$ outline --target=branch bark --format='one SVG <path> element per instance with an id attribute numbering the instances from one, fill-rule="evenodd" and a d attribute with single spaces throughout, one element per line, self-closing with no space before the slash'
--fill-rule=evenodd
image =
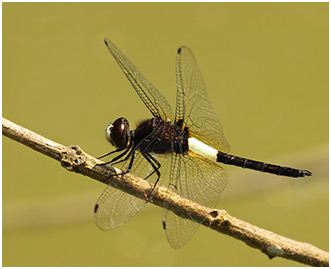
<path id="1" fill-rule="evenodd" d="M 208 208 L 173 193 L 163 186 L 157 186 L 151 202 L 156 205 L 162 207 L 165 200 L 171 205 L 170 210 L 181 217 L 193 216 L 196 221 L 207 227 L 219 232 L 240 240 L 250 246 L 258 249 L 270 258 L 281 257 L 309 265 L 314 266 L 329 266 L 329 254 L 308 243 L 296 241 L 273 233 L 231 216 L 224 210 Z M 83 151 L 77 146 L 66 146 L 59 144 L 3 118 L 2 121 L 2 131 L 4 135 L 48 156 L 61 162 L 61 165 L 68 170 L 76 172 L 92 178 L 109 185 L 109 178 L 112 177 L 112 185 L 117 188 L 145 200 L 145 194 L 151 190 L 152 186 L 147 181 L 130 174 L 123 176 L 117 176 L 122 171 L 109 165 L 95 165 L 103 162 L 89 155 Z"/>

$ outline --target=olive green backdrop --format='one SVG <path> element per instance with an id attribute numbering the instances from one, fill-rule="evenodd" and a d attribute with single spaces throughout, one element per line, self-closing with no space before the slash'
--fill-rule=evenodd
<path id="1" fill-rule="evenodd" d="M 107 50 L 103 42 L 104 36 L 110 38 L 156 87 L 175 105 L 176 84 L 175 79 L 175 57 L 177 48 L 181 45 L 189 46 L 195 54 L 204 77 L 210 99 L 222 123 L 233 154 L 273 163 L 311 170 L 314 177 L 302 179 L 290 179 L 227 166 L 229 183 L 217 205 L 234 216 L 261 227 L 300 241 L 307 241 L 327 251 L 329 242 L 328 177 L 328 3 L 86 3 L 3 3 L 3 116 L 50 139 L 65 145 L 76 144 L 96 157 L 113 149 L 104 137 L 104 129 L 108 123 L 121 116 L 127 117 L 133 126 L 150 115 Z M 296 266 L 301 264 L 277 258 L 270 260 L 264 255 L 241 242 L 201 226 L 192 241 L 182 249 L 174 250 L 169 246 L 163 233 L 161 222 L 161 209 L 150 204 L 128 223 L 114 231 L 102 232 L 94 225 L 93 206 L 105 186 L 89 178 L 65 171 L 59 163 L 16 142 L 3 137 L 3 266 Z"/>

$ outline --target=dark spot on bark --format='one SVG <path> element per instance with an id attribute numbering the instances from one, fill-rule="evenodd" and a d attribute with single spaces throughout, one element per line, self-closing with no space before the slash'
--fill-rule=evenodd
<path id="1" fill-rule="evenodd" d="M 212 217 L 215 218 L 218 216 L 218 212 L 216 211 L 212 211 L 208 214 Z"/>

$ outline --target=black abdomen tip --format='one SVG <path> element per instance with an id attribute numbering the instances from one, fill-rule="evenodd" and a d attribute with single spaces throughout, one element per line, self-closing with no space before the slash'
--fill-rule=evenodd
<path id="1" fill-rule="evenodd" d="M 181 52 L 181 48 L 179 48 L 177 52 L 179 55 Z"/>
<path id="2" fill-rule="evenodd" d="M 96 213 L 98 209 L 99 205 L 97 204 L 95 204 L 94 211 L 94 213 Z"/>

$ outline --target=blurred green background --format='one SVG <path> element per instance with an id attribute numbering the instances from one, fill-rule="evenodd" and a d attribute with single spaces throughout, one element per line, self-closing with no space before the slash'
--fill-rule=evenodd
<path id="1" fill-rule="evenodd" d="M 104 137 L 104 129 L 108 123 L 121 116 L 126 116 L 133 125 L 150 115 L 103 44 L 103 37 L 109 37 L 139 69 L 168 99 L 174 107 L 176 90 L 175 73 L 175 53 L 180 44 L 189 46 L 195 54 L 204 77 L 210 99 L 222 123 L 233 154 L 254 159 L 311 170 L 314 177 L 302 179 L 290 179 L 226 166 L 230 179 L 217 207 L 227 210 L 231 215 L 290 238 L 311 243 L 327 251 L 329 243 L 328 130 L 328 3 L 3 3 L 3 116 L 50 139 L 65 145 L 76 144 L 91 155 L 98 156 L 113 149 Z M 160 208 L 149 205 L 124 226 L 109 232 L 101 232 L 94 223 L 93 206 L 105 186 L 86 177 L 65 171 L 58 163 L 16 142 L 3 137 L 3 266 L 297 266 L 301 264 L 278 258 L 270 260 L 263 254 L 239 241 L 200 226 L 192 241 L 182 249 L 174 250 L 168 244 L 162 230 Z"/>

